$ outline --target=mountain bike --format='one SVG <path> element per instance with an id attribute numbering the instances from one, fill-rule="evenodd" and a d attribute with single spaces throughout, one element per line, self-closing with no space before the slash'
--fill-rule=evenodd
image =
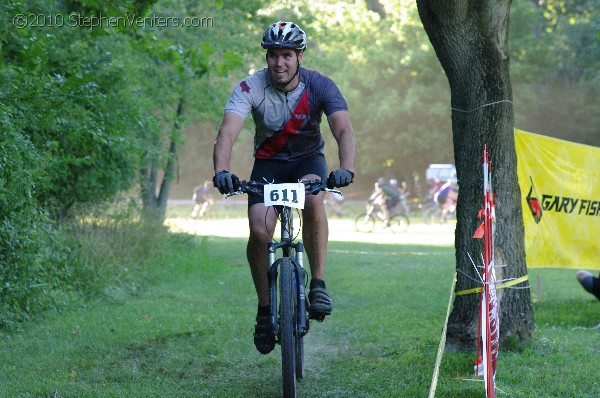
<path id="1" fill-rule="evenodd" d="M 444 212 L 442 205 L 432 200 L 427 204 L 423 207 L 422 212 L 423 222 L 426 224 L 442 224 L 454 217 L 456 217 L 456 206 L 454 205 L 449 206 L 448 212 Z"/>
<path id="2" fill-rule="evenodd" d="M 294 209 L 298 212 L 304 207 L 305 194 L 316 194 L 321 191 L 342 193 L 326 187 L 326 180 L 303 180 L 298 183 L 273 184 L 251 181 L 242 181 L 239 190 L 226 196 L 242 194 L 260 195 L 264 197 L 265 206 L 272 207 L 278 212 L 281 234 L 279 242 L 274 240 L 268 245 L 269 271 L 268 276 L 272 325 L 277 344 L 281 344 L 283 392 L 285 398 L 296 397 L 296 381 L 304 377 L 304 343 L 303 338 L 309 330 L 309 319 L 324 320 L 324 315 L 311 315 L 308 310 L 309 306 L 308 299 L 305 293 L 306 272 L 303 266 L 303 244 L 296 240 L 293 227 Z M 276 258 L 276 252 L 280 248 L 283 256 Z"/>
<path id="3" fill-rule="evenodd" d="M 379 205 L 377 205 L 375 201 L 369 201 L 366 207 L 366 211 L 358 216 L 355 220 L 355 229 L 359 232 L 371 232 L 373 231 L 378 220 L 385 223 L 385 218 Z M 387 225 L 393 233 L 405 233 L 410 225 L 410 219 L 402 209 L 392 209 L 389 221 Z"/>

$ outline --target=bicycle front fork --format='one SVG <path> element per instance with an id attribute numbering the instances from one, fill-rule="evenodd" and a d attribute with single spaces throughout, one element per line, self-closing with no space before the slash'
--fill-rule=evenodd
<path id="1" fill-rule="evenodd" d="M 304 249 L 302 243 L 296 243 L 291 245 L 295 253 L 293 260 L 294 268 L 294 285 L 297 301 L 297 329 L 299 336 L 304 336 L 308 331 L 305 285 L 306 276 L 306 272 L 303 266 L 303 255 Z M 274 329 L 275 335 L 278 335 L 279 329 L 279 324 L 277 320 L 278 309 L 277 300 L 277 284 L 278 268 L 280 260 L 276 260 L 276 250 L 283 245 L 280 243 L 269 243 L 268 256 L 270 266 L 268 274 L 268 278 L 271 313 L 271 322 Z"/>
<path id="2" fill-rule="evenodd" d="M 295 269 L 296 283 L 298 295 L 298 331 L 300 336 L 304 336 L 308 332 L 308 328 L 306 315 L 307 315 L 305 286 L 306 272 L 303 266 L 303 247 L 302 243 L 297 243 L 295 253 L 296 264 Z"/>

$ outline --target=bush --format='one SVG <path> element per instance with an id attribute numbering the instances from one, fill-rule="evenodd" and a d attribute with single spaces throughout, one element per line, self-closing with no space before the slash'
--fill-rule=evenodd
<path id="1" fill-rule="evenodd" d="M 89 30 L 66 27 L 39 27 L 35 29 L 16 29 L 7 22 L 16 15 L 50 15 L 65 10 L 62 2 L 19 2 L 11 0 L 0 7 L 0 34 L 0 328 L 8 329 L 41 313 L 60 309 L 73 301 L 94 296 L 121 277 L 129 259 L 117 260 L 120 253 L 114 249 L 125 243 L 135 250 L 137 235 L 128 240 L 122 235 L 141 228 L 123 215 L 109 227 L 97 222 L 91 228 L 80 216 L 70 215 L 71 209 L 84 203 L 97 205 L 113 200 L 118 193 L 130 189 L 138 176 L 139 162 L 145 150 L 138 137 L 156 124 L 144 96 L 139 95 L 134 53 L 125 36 L 114 30 Z M 97 254 L 99 245 L 106 253 Z M 100 241 L 111 242 L 101 246 Z"/>
<path id="2" fill-rule="evenodd" d="M 39 179 L 37 164 L 39 160 L 36 152 L 31 144 L 23 135 L 11 131 L 6 115 L 2 114 L 2 137 L 0 144 L 0 327 L 6 328 L 16 323 L 27 319 L 34 314 L 52 307 L 54 303 L 64 299 L 66 291 L 57 295 L 56 292 L 64 290 L 57 285 L 65 276 L 64 262 L 65 254 L 59 234 L 53 229 L 46 214 L 39 210 L 35 197 L 35 187 Z"/>
<path id="3" fill-rule="evenodd" d="M 117 202 L 91 208 L 87 206 L 74 208 L 75 217 L 64 228 L 70 250 L 69 262 L 71 270 L 70 277 L 72 286 L 86 300 L 99 297 L 113 298 L 117 295 L 135 293 L 138 289 L 143 271 L 152 259 L 161 253 L 167 230 L 162 224 L 150 224 L 142 222 L 139 215 L 140 210 L 134 202 Z"/>
<path id="4" fill-rule="evenodd" d="M 0 330 L 15 330 L 22 323 L 38 316 L 60 311 L 70 307 L 77 307 L 98 299 L 112 300 L 138 291 L 143 277 L 143 271 L 149 262 L 161 253 L 167 232 L 161 224 L 152 226 L 140 222 L 135 206 L 124 206 L 111 204 L 91 210 L 78 209 L 77 215 L 59 228 L 54 227 L 43 214 L 36 220 L 30 219 L 30 223 L 5 221 L 0 228 L 1 239 L 0 244 L 1 267 L 0 280 Z"/>

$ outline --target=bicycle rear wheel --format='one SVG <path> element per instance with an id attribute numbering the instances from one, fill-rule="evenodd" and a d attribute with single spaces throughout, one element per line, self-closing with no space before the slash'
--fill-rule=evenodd
<path id="1" fill-rule="evenodd" d="M 296 316 L 295 318 L 296 298 L 293 281 L 294 275 L 294 268 L 291 258 L 282 258 L 280 265 L 279 277 L 280 291 L 280 337 L 282 361 L 283 394 L 285 398 L 296 397 L 296 354 L 297 348 L 295 328 L 296 330 Z"/>
<path id="2" fill-rule="evenodd" d="M 389 223 L 390 229 L 391 229 L 393 233 L 404 233 L 407 231 L 410 224 L 410 220 L 409 220 L 408 216 L 407 216 L 403 214 L 398 214 L 400 215 L 393 216 Z"/>
<path id="3" fill-rule="evenodd" d="M 364 213 L 362 214 L 356 218 L 355 223 L 355 227 L 356 231 L 361 232 L 372 232 L 374 228 L 376 222 L 375 217 L 371 214 Z"/>
<path id="4" fill-rule="evenodd" d="M 436 207 L 432 207 L 428 209 L 426 209 L 423 213 L 423 220 L 425 224 L 434 224 L 439 223 L 439 222 L 441 218 L 441 211 Z"/>

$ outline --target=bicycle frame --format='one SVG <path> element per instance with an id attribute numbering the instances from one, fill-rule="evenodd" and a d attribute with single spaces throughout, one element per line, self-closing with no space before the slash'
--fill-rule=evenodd
<path id="1" fill-rule="evenodd" d="M 376 218 L 382 221 L 384 220 L 384 219 L 380 204 L 372 203 L 368 203 L 366 207 L 366 213 L 367 217 L 373 214 Z"/>

